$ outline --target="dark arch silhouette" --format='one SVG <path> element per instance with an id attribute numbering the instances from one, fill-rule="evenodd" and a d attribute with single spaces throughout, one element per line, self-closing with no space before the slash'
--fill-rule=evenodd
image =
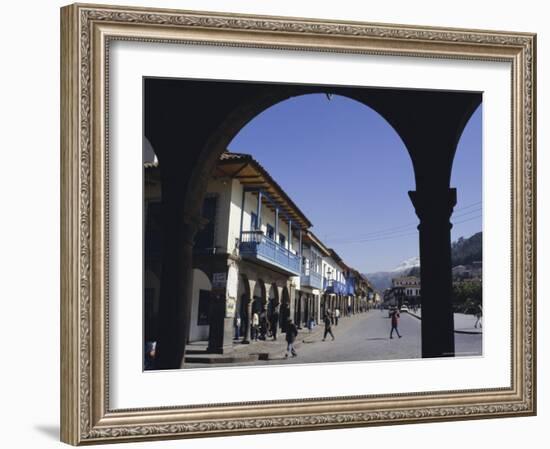
<path id="1" fill-rule="evenodd" d="M 253 295 L 254 302 L 253 307 L 253 312 L 260 312 L 265 306 L 267 302 L 267 298 L 266 287 L 265 283 L 261 278 L 257 280 L 254 290 Z M 256 294 L 258 291 L 259 295 Z"/>
<path id="2" fill-rule="evenodd" d="M 456 201 L 456 190 L 449 187 L 452 164 L 458 140 L 470 116 L 481 101 L 481 93 L 404 89 L 349 87 L 345 86 L 276 84 L 245 82 L 216 82 L 150 78 L 145 80 L 145 136 L 154 148 L 160 161 L 163 198 L 164 232 L 165 249 L 161 289 L 160 319 L 164 324 L 159 335 L 159 363 L 162 368 L 180 367 L 185 348 L 181 333 L 186 332 L 190 316 L 192 249 L 194 236 L 202 224 L 200 210 L 208 179 L 220 155 L 241 128 L 264 109 L 285 99 L 311 93 L 335 94 L 357 100 L 376 111 L 393 127 L 404 143 L 412 161 L 416 187 L 409 195 L 420 220 L 419 229 L 423 313 L 422 326 L 422 357 L 454 356 L 454 328 L 451 301 L 450 216 Z"/>

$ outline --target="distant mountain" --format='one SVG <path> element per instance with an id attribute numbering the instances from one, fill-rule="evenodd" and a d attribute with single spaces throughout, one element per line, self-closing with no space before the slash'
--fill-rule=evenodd
<path id="1" fill-rule="evenodd" d="M 459 265 L 468 265 L 475 261 L 482 261 L 482 232 L 479 232 L 467 238 L 462 237 L 452 243 L 451 252 L 452 263 L 453 267 Z"/>
<path id="2" fill-rule="evenodd" d="M 461 237 L 451 245 L 451 250 L 452 266 L 471 264 L 473 261 L 482 261 L 482 231 L 467 238 Z M 408 275 L 420 277 L 420 260 L 417 255 L 402 262 L 392 270 L 388 271 L 383 271 L 365 274 L 376 290 L 381 292 L 387 288 L 391 287 L 391 282 L 392 278 Z"/>
<path id="3" fill-rule="evenodd" d="M 392 270 L 370 273 L 365 275 L 373 285 L 375 289 L 381 292 L 387 288 L 391 287 L 392 279 L 398 277 L 406 275 L 413 269 L 419 266 L 420 261 L 418 256 L 414 256 L 402 262 Z"/>
<path id="4" fill-rule="evenodd" d="M 401 272 L 409 270 L 414 267 L 416 267 L 420 266 L 420 258 L 417 256 L 410 258 L 402 262 L 396 267 L 392 270 L 390 271 L 393 272 Z"/>

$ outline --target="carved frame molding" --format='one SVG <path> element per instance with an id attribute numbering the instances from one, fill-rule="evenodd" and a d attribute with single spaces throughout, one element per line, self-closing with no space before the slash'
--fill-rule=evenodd
<path id="1" fill-rule="evenodd" d="M 61 323 L 61 432 L 63 441 L 74 444 L 304 430 L 388 424 L 529 415 L 536 414 L 536 324 L 535 281 L 536 240 L 535 131 L 536 38 L 535 34 L 317 20 L 77 4 L 61 8 L 61 195 Z M 297 400 L 133 410 L 110 410 L 108 376 L 108 275 L 108 165 L 107 88 L 109 43 L 112 39 L 314 51 L 507 61 L 512 64 L 512 246 L 512 388 L 506 389 L 472 390 L 341 398 L 308 398 Z"/>

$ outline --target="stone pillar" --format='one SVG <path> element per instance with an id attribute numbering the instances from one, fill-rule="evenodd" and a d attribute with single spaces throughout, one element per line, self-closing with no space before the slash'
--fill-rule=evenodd
<path id="1" fill-rule="evenodd" d="M 420 222 L 419 227 L 421 284 L 422 292 L 422 357 L 429 358 L 433 357 L 454 356 L 455 352 L 454 339 L 454 320 L 452 306 L 452 278 L 450 225 L 450 217 L 456 202 L 456 188 L 425 188 L 422 190 L 410 191 L 409 194 Z"/>
<path id="2" fill-rule="evenodd" d="M 192 302 L 193 272 L 192 265 L 193 239 L 200 226 L 200 218 L 185 217 L 182 209 L 178 205 L 164 199 L 168 195 L 163 190 L 163 214 L 164 218 L 163 241 L 163 257 L 159 309 L 159 328 L 157 369 L 177 369 L 182 367 L 184 360 L 185 348 L 189 331 Z"/>
<path id="3" fill-rule="evenodd" d="M 296 306 L 297 297 L 296 293 L 296 289 L 293 284 L 288 283 L 289 300 L 290 312 L 289 318 L 290 317 L 291 318 L 295 316 Z"/>
<path id="4" fill-rule="evenodd" d="M 209 318 L 209 333 L 208 352 L 221 354 L 225 354 L 233 351 L 234 322 L 235 318 L 239 277 L 237 264 L 229 259 L 226 275 L 226 284 L 224 288 L 213 288 L 211 295 L 211 304 Z"/>

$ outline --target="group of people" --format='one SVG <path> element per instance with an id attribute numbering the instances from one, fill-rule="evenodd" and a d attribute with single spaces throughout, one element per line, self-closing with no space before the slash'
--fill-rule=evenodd
<path id="1" fill-rule="evenodd" d="M 294 346 L 298 333 L 298 329 L 295 323 L 291 320 L 289 320 L 286 327 L 286 336 L 287 348 L 285 358 L 289 357 L 289 352 L 293 357 L 297 357 L 297 353 Z M 338 321 L 339 313 L 332 317 L 328 310 L 324 315 L 323 319 L 324 327 L 324 333 L 322 341 L 325 341 L 328 335 L 330 335 L 332 340 L 336 340 L 332 331 L 332 327 L 333 323 L 336 325 Z M 309 332 L 311 332 L 314 324 L 314 320 L 312 316 L 308 321 L 308 326 Z"/>
<path id="2" fill-rule="evenodd" d="M 273 340 L 277 340 L 280 316 L 278 311 L 276 310 L 268 317 L 267 312 L 264 310 L 260 312 L 256 311 L 252 313 L 250 324 L 250 337 L 252 341 L 265 340 L 268 338 L 272 338 Z M 238 313 L 235 317 L 234 325 L 235 331 L 235 340 L 241 338 L 242 334 L 242 329 L 243 323 Z"/>
<path id="3" fill-rule="evenodd" d="M 266 340 L 268 337 L 277 340 L 277 336 L 279 325 L 279 321 L 280 317 L 278 312 L 275 310 L 268 318 L 267 313 L 264 309 L 259 314 L 256 310 L 252 315 L 251 322 L 251 339 L 255 341 L 262 340 Z"/>
<path id="4" fill-rule="evenodd" d="M 337 326 L 341 315 L 340 308 L 336 308 L 332 310 L 331 309 L 327 309 L 324 315 L 324 318 L 326 315 L 330 319 L 331 323 Z"/>
<path id="5" fill-rule="evenodd" d="M 251 341 L 266 340 L 271 337 L 273 341 L 277 340 L 277 334 L 279 326 L 279 313 L 275 311 L 268 317 L 267 312 L 264 310 L 259 312 L 257 311 L 252 312 L 250 326 Z M 298 328 L 291 318 L 287 318 L 286 322 L 281 326 L 282 332 L 285 334 L 286 346 L 287 347 L 285 357 L 291 356 L 296 358 L 297 354 L 295 344 L 298 333 Z M 332 325 L 337 325 L 340 317 L 340 312 L 338 308 L 333 311 L 327 310 L 323 316 L 324 332 L 322 342 L 329 336 L 334 340 L 335 338 L 332 329 Z M 242 325 L 241 318 L 237 315 L 235 318 L 235 335 L 236 339 L 240 338 Z M 311 315 L 307 321 L 307 327 L 310 334 L 315 326 L 315 319 Z"/>

